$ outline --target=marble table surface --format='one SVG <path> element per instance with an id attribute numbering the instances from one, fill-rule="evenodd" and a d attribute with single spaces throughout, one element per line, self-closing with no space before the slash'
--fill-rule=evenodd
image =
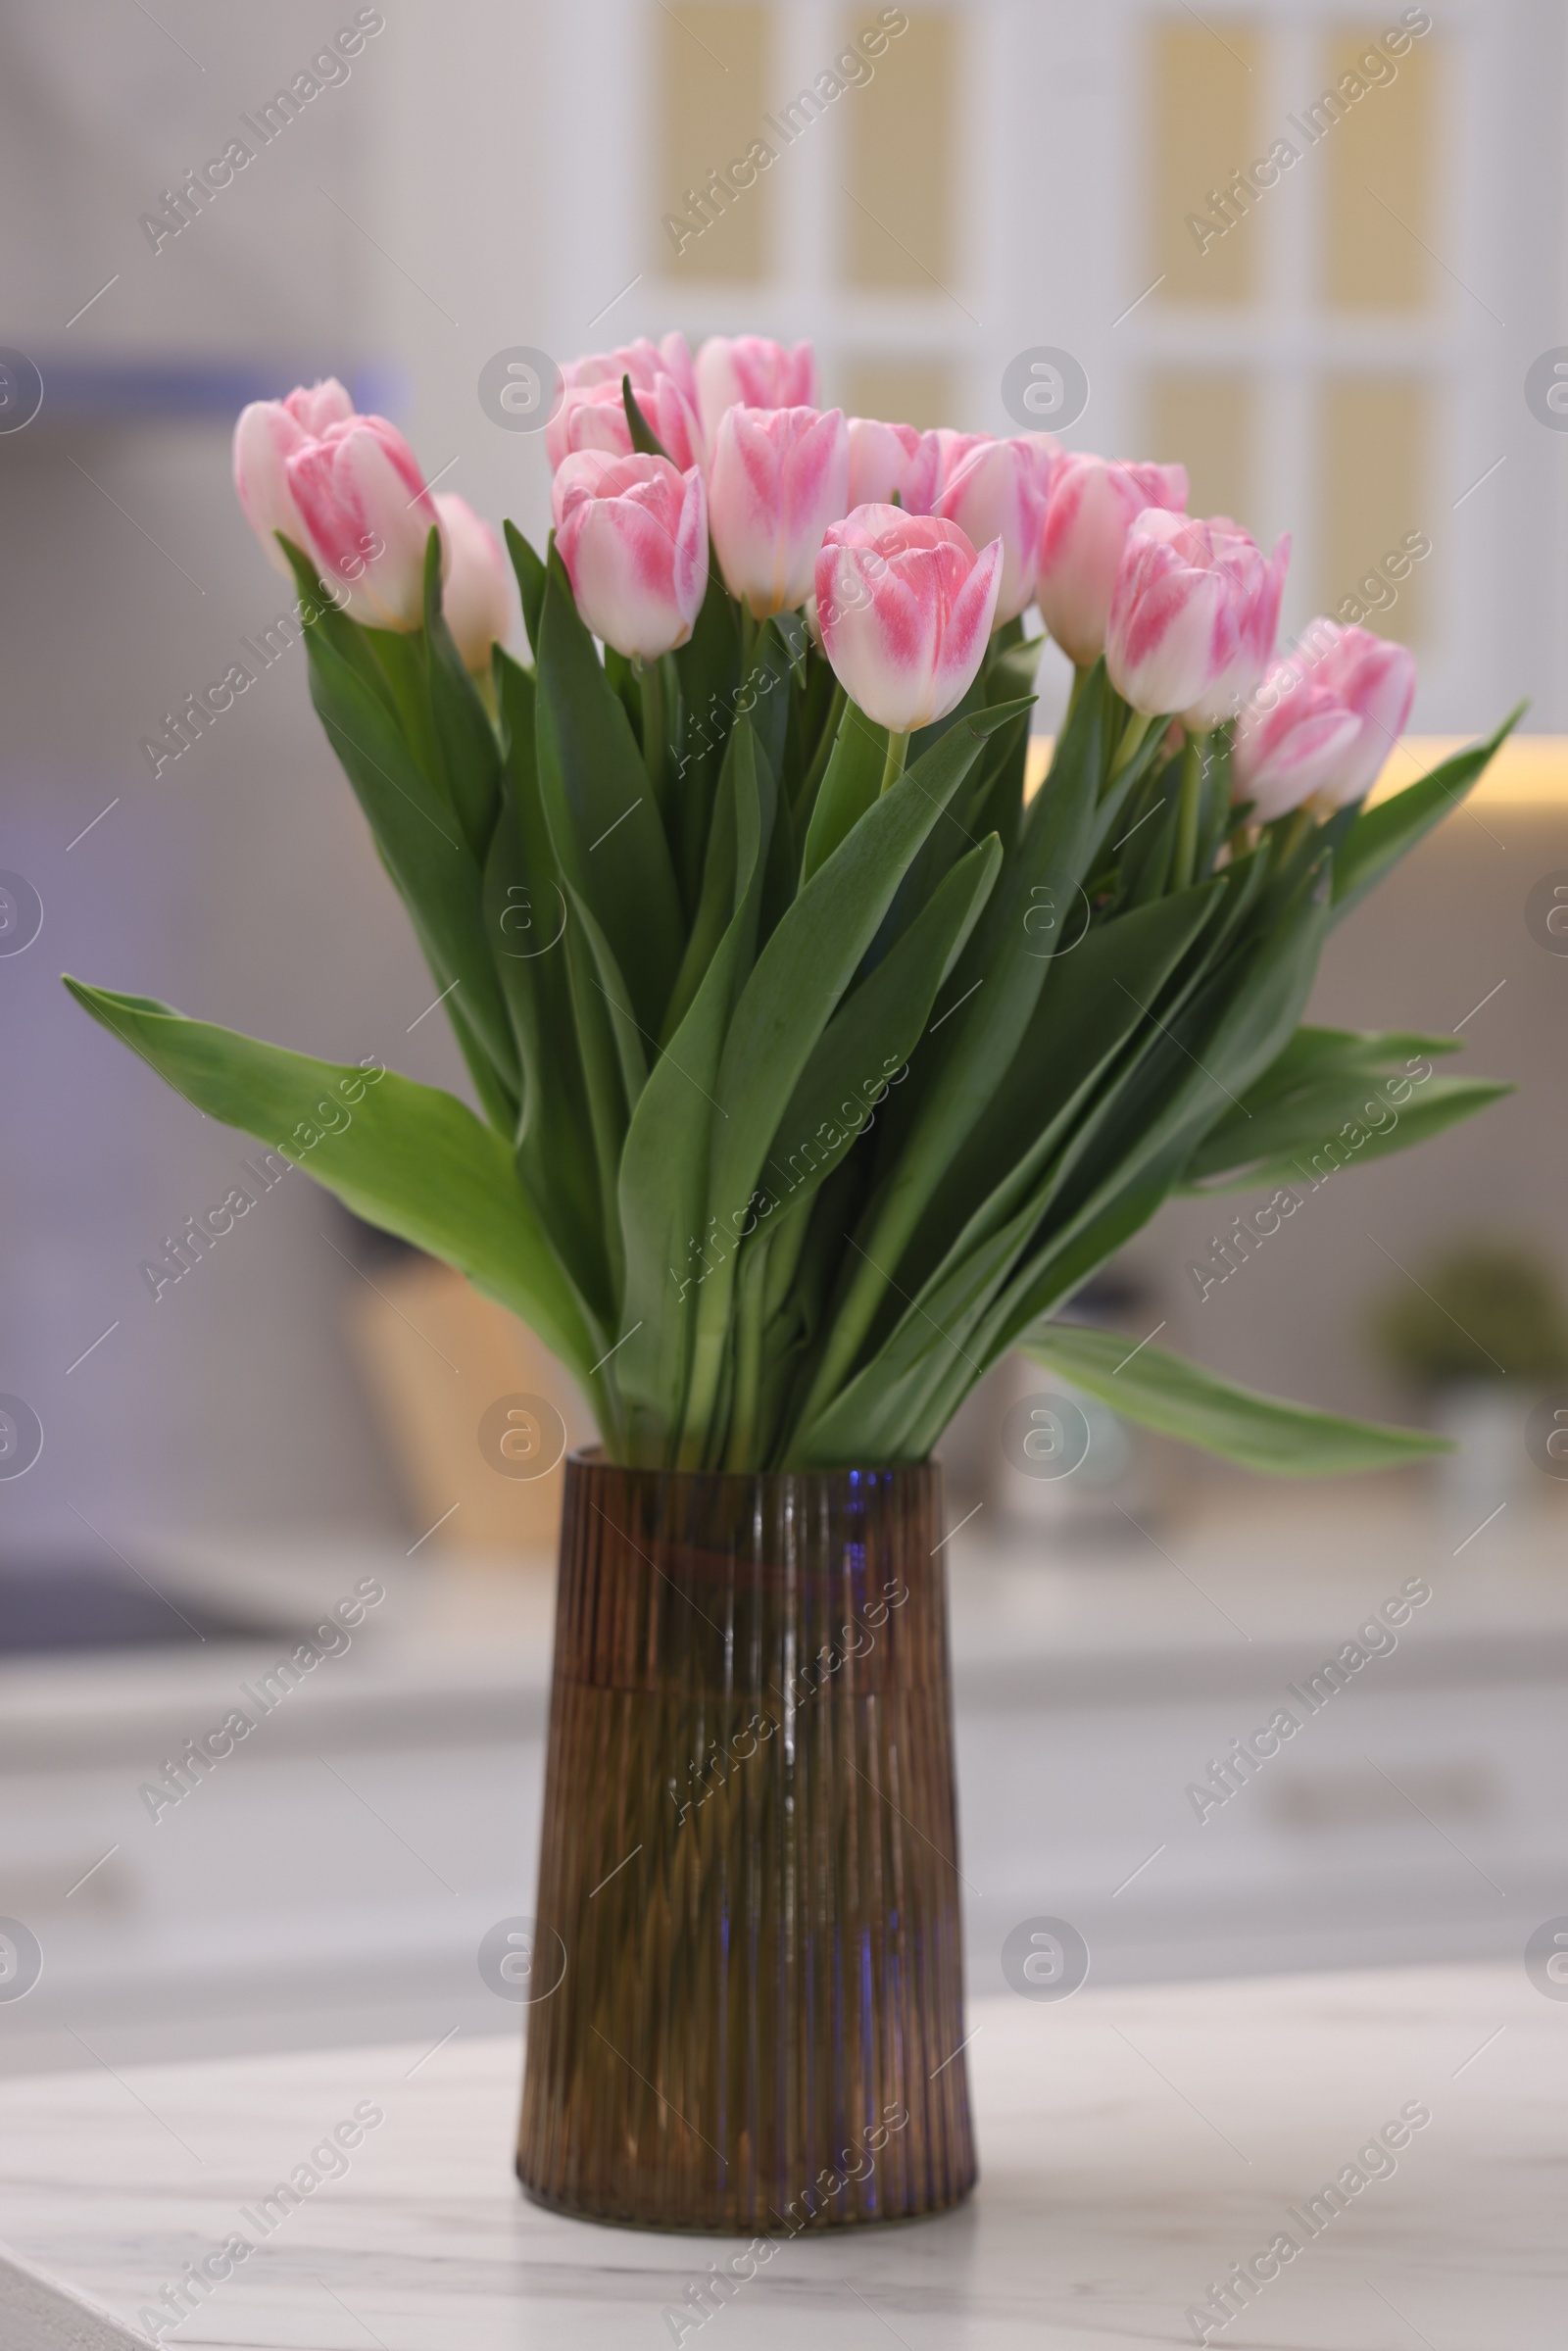
<path id="1" fill-rule="evenodd" d="M 1096 1989 L 1052 2004 L 1008 1995 L 974 2004 L 970 2049 L 984 2177 L 967 2206 L 939 2220 L 779 2243 L 773 2259 L 697 2325 L 688 2292 L 739 2240 L 670 2237 L 575 2224 L 533 2208 L 517 2192 L 509 2168 L 520 2061 L 515 2040 L 458 2033 L 431 2048 L 388 2047 L 25 2078 L 0 2086 L 0 2341 L 8 2351 L 120 2351 L 161 2290 L 238 2232 L 256 2248 L 164 2341 L 295 2351 L 585 2351 L 701 2342 L 702 2351 L 1140 2351 L 1205 2338 L 1192 2315 L 1238 2263 L 1275 2272 L 1230 2319 L 1210 2303 L 1205 2339 L 1249 2351 L 1558 2351 L 1568 2337 L 1567 2003 L 1538 1991 L 1520 1964 Z M 344 2164 L 264 2233 L 256 2204 L 358 2112 L 364 2134 Z M 1398 2152 L 1363 2152 L 1389 2124 Z M 1341 2194 L 1305 2211 L 1327 2181 Z"/>

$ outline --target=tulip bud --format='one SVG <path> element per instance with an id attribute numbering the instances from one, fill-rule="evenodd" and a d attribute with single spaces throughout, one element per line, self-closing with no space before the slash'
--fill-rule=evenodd
<path id="1" fill-rule="evenodd" d="M 244 407 L 237 421 L 233 441 L 233 478 L 239 502 L 272 565 L 285 576 L 292 576 L 288 561 L 273 534 L 280 532 L 304 551 L 309 537 L 286 477 L 286 460 L 331 424 L 347 421 L 354 414 L 350 395 L 336 378 L 327 378 L 311 387 L 298 387 L 282 401 L 257 401 Z"/>
<path id="2" fill-rule="evenodd" d="M 981 434 L 965 435 L 944 428 L 925 438 L 936 445 L 939 474 L 934 491 L 913 483 L 904 503 L 913 511 L 930 512 L 956 523 L 973 545 L 983 545 L 1000 538 L 1004 552 L 1004 567 L 994 622 L 999 626 L 1020 614 L 1034 597 L 1040 542 L 1046 514 L 1051 464 L 1025 437 L 1002 440 Z"/>
<path id="3" fill-rule="evenodd" d="M 1110 602 L 1129 528 L 1136 515 L 1151 507 L 1180 512 L 1186 505 L 1189 484 L 1182 465 L 1119 465 L 1077 451 L 1059 456 L 1053 471 L 1038 560 L 1035 600 L 1050 633 L 1078 667 L 1091 666 L 1104 649 Z"/>
<path id="4" fill-rule="evenodd" d="M 668 460 L 637 454 L 616 458 L 592 450 L 567 456 L 556 475 L 552 495 L 558 546 L 579 612 L 591 631 L 627 658 L 655 659 L 688 641 L 706 592 L 708 577 L 707 501 L 701 472 L 694 466 L 681 473 Z"/>
<path id="5" fill-rule="evenodd" d="M 840 411 L 820 412 L 802 406 L 767 409 L 739 405 L 724 411 L 712 447 L 710 491 L 711 536 L 726 585 L 759 617 L 800 607 L 811 589 L 816 559 L 827 525 L 845 515 L 848 494 L 848 433 Z"/>
<path id="6" fill-rule="evenodd" d="M 1361 721 L 1325 684 L 1302 678 L 1292 662 L 1277 664 L 1242 714 L 1236 730 L 1232 761 L 1232 790 L 1235 801 L 1250 801 L 1257 820 L 1268 822 L 1322 792 L 1334 799 L 1361 733 Z"/>
<path id="7" fill-rule="evenodd" d="M 1320 617 L 1303 632 L 1302 646 L 1312 648 L 1311 679 L 1334 693 L 1361 720 L 1361 732 L 1352 756 L 1346 760 L 1334 793 L 1336 805 L 1348 805 L 1369 791 L 1408 719 L 1416 686 L 1416 661 L 1409 650 L 1355 626 L 1344 626 Z"/>
<path id="8" fill-rule="evenodd" d="M 924 434 L 911 425 L 852 416 L 848 421 L 849 455 L 848 496 L 850 512 L 861 505 L 891 503 L 896 492 L 906 511 L 927 513 L 936 487 L 939 458 L 934 435 Z"/>
<path id="9" fill-rule="evenodd" d="M 661 375 L 671 376 L 695 414 L 698 405 L 694 363 L 684 336 L 677 331 L 666 334 L 657 346 L 646 337 L 606 353 L 587 355 L 562 367 L 563 386 L 568 391 L 611 382 L 618 388 L 623 377 L 629 374 L 634 390 L 650 389 Z"/>
<path id="10" fill-rule="evenodd" d="M 597 449 L 612 455 L 633 455 L 633 444 L 625 412 L 621 378 L 568 388 L 546 428 L 547 453 L 553 469 L 568 455 L 584 449 Z M 633 385 L 633 399 L 651 431 L 679 470 L 707 462 L 696 414 L 673 376 L 660 373 L 648 385 Z"/>
<path id="11" fill-rule="evenodd" d="M 1292 545 L 1289 535 L 1284 535 L 1266 560 L 1250 537 L 1227 517 L 1213 517 L 1206 523 L 1216 562 L 1232 583 L 1237 633 L 1236 649 L 1228 664 L 1183 717 L 1192 732 L 1204 732 L 1236 714 L 1263 675 L 1275 650 L 1283 589 Z"/>
<path id="12" fill-rule="evenodd" d="M 1001 539 L 994 539 L 978 554 L 960 527 L 941 516 L 914 516 L 888 505 L 866 505 L 827 528 L 815 567 L 815 596 L 823 648 L 848 696 L 874 722 L 901 736 L 943 717 L 960 702 L 978 670 L 992 630 L 1004 560 Z"/>
<path id="13" fill-rule="evenodd" d="M 1262 672 L 1274 630 L 1289 543 L 1284 540 L 1267 563 L 1250 539 L 1222 517 L 1211 524 L 1149 507 L 1130 525 L 1112 595 L 1104 654 L 1111 683 L 1134 709 L 1146 714 L 1181 712 L 1190 730 L 1204 731 L 1233 710 Z"/>
<path id="14" fill-rule="evenodd" d="M 401 434 L 386 420 L 371 415 L 329 424 L 320 437 L 308 441 L 285 462 L 287 481 L 308 533 L 308 544 L 327 580 L 348 588 L 342 609 L 362 624 L 405 632 L 417 628 L 422 621 L 424 558 L 429 532 L 440 520 L 416 457 Z"/>
<path id="15" fill-rule="evenodd" d="M 467 670 L 480 674 L 490 671 L 493 645 L 505 642 L 512 626 L 511 572 L 498 536 L 459 495 L 439 494 L 434 496 L 447 557 L 442 602 L 444 617 Z"/>
<path id="16" fill-rule="evenodd" d="M 722 415 L 734 406 L 761 409 L 815 407 L 816 393 L 814 351 L 808 342 L 798 343 L 792 351 L 764 337 L 745 336 L 737 338 L 710 337 L 700 349 L 695 364 L 697 405 L 706 443 L 712 450 Z"/>

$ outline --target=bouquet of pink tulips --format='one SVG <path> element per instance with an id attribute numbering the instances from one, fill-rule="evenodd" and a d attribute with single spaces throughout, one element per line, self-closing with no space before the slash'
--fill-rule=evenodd
<path id="1" fill-rule="evenodd" d="M 1477 777 L 1505 730 L 1369 810 L 1361 805 L 1411 707 L 1414 664 L 1401 648 L 1322 620 L 1275 661 L 1287 543 L 1267 557 L 1231 520 L 1189 518 L 1181 466 L 1118 464 L 1025 437 L 932 432 L 817 410 L 810 348 L 712 339 L 693 359 L 678 334 L 572 364 L 548 430 L 555 530 L 545 556 L 505 525 L 532 661 L 514 656 L 508 558 L 461 499 L 431 496 L 402 436 L 329 382 L 244 411 L 234 442 L 237 493 L 270 559 L 298 582 L 315 703 L 426 954 L 482 1109 L 399 1076 L 331 1065 L 189 1019 L 153 1001 L 76 985 L 79 1001 L 203 1110 L 297 1159 L 360 1214 L 447 1260 L 531 1324 L 590 1392 L 611 1457 L 637 1465 L 740 1470 L 919 1460 L 985 1370 L 1015 1347 L 1128 1415 L 1265 1470 L 1343 1470 L 1405 1459 L 1434 1442 L 1244 1394 L 1173 1356 L 1061 1319 L 1079 1286 L 1176 1191 L 1279 1188 L 1353 1129 L 1362 1162 L 1439 1130 L 1503 1089 L 1431 1074 L 1454 1040 L 1299 1025 L 1327 934 Z M 1043 643 L 1032 611 L 1075 665 L 1070 704 L 1044 784 L 1026 794 L 1031 688 Z"/>

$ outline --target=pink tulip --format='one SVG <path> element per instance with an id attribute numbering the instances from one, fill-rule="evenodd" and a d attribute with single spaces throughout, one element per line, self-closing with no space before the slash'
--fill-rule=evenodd
<path id="1" fill-rule="evenodd" d="M 1028 606 L 1035 593 L 1039 547 L 1046 514 L 1051 462 L 1024 438 L 1003 440 L 942 428 L 925 438 L 937 451 L 937 477 L 934 488 L 913 479 L 904 502 L 911 511 L 929 512 L 957 524 L 973 544 L 984 545 L 999 537 L 1004 551 L 1004 568 L 995 616 L 997 626 L 1014 618 Z"/>
<path id="2" fill-rule="evenodd" d="M 258 401 L 245 406 L 237 421 L 233 441 L 233 476 L 238 499 L 271 564 L 285 576 L 293 574 L 274 534 L 280 531 L 304 552 L 308 547 L 307 530 L 287 481 L 286 460 L 331 424 L 346 421 L 354 415 L 351 396 L 336 378 L 328 378 L 311 387 L 298 387 L 282 401 Z"/>
<path id="3" fill-rule="evenodd" d="M 906 512 L 928 513 L 937 489 L 941 456 L 935 434 L 923 434 L 912 425 L 854 417 L 848 420 L 849 450 L 849 510 L 861 505 L 891 503 L 896 491 Z"/>
<path id="4" fill-rule="evenodd" d="M 490 671 L 492 647 L 506 640 L 512 625 L 512 585 L 510 567 L 497 535 L 459 495 L 441 494 L 434 496 L 448 561 L 442 600 L 444 616 L 466 668 L 479 674 Z"/>
<path id="5" fill-rule="evenodd" d="M 694 466 L 682 472 L 665 459 L 637 454 L 615 458 L 590 449 L 567 457 L 555 476 L 552 499 L 558 546 L 580 614 L 591 631 L 627 658 L 656 659 L 687 641 L 706 593 L 708 577 L 708 503 L 700 470 Z"/>
<path id="6" fill-rule="evenodd" d="M 900 736 L 936 721 L 959 703 L 980 666 L 992 629 L 1005 562 L 1002 540 L 996 537 L 978 554 L 960 527 L 944 517 L 910 515 L 889 505 L 867 505 L 827 528 L 814 569 L 817 615 L 824 650 L 847 694 L 873 722 Z"/>
<path id="7" fill-rule="evenodd" d="M 1232 767 L 1233 799 L 1252 802 L 1255 818 L 1267 822 L 1321 793 L 1337 803 L 1348 766 L 1361 736 L 1362 721 L 1327 685 L 1301 677 L 1291 662 L 1276 665 L 1241 716 L 1235 735 Z"/>
<path id="8" fill-rule="evenodd" d="M 624 409 L 621 378 L 567 389 L 546 427 L 546 449 L 553 469 L 568 455 L 583 449 L 597 449 L 612 455 L 631 455 L 634 450 Z M 695 412 L 672 376 L 661 373 L 649 385 L 633 385 L 633 397 L 645 420 L 664 450 L 681 470 L 706 463 L 706 455 Z"/>
<path id="9" fill-rule="evenodd" d="M 587 355 L 562 367 L 563 385 L 569 391 L 608 382 L 619 387 L 622 377 L 629 374 L 634 390 L 650 389 L 661 375 L 671 376 L 694 412 L 697 406 L 697 386 L 693 360 L 684 335 L 677 331 L 666 334 L 657 346 L 646 337 L 602 354 Z"/>
<path id="10" fill-rule="evenodd" d="M 1277 613 L 1288 541 L 1266 563 L 1252 541 L 1223 518 L 1212 524 L 1149 507 L 1132 521 L 1116 577 L 1107 624 L 1104 656 L 1111 682 L 1136 710 L 1149 714 L 1178 712 L 1195 732 L 1212 725 L 1250 691 L 1265 665 Z"/>
<path id="11" fill-rule="evenodd" d="M 1186 471 L 1181 465 L 1122 465 L 1075 451 L 1061 455 L 1054 470 L 1039 553 L 1036 603 L 1051 634 L 1078 667 L 1092 665 L 1103 650 L 1112 593 L 1129 527 L 1137 514 L 1152 507 L 1179 512 L 1185 508 L 1188 491 Z"/>
<path id="12" fill-rule="evenodd" d="M 319 437 L 306 441 L 285 463 L 287 481 L 308 533 L 309 546 L 327 581 L 347 588 L 342 610 L 364 624 L 407 632 L 421 625 L 423 566 L 428 534 L 440 519 L 416 460 L 403 436 L 383 417 L 358 416 L 327 425 Z"/>
<path id="13" fill-rule="evenodd" d="M 816 559 L 827 526 L 843 517 L 848 504 L 849 436 L 842 413 L 796 406 L 771 409 L 736 405 L 723 413 L 713 444 L 709 487 L 713 544 L 727 587 L 758 617 L 800 607 L 811 589 Z"/>
<path id="14" fill-rule="evenodd" d="M 764 337 L 745 336 L 737 338 L 710 337 L 701 348 L 694 363 L 698 411 L 708 447 L 714 447 L 720 418 L 732 406 L 772 409 L 814 406 L 816 397 L 814 350 L 808 342 L 798 343 L 792 351 Z"/>
<path id="15" fill-rule="evenodd" d="M 1231 661 L 1183 717 L 1191 732 L 1204 732 L 1236 714 L 1265 672 L 1275 651 L 1283 589 L 1291 549 L 1290 535 L 1282 536 L 1270 558 L 1265 559 L 1250 537 L 1227 517 L 1213 517 L 1206 523 L 1216 562 L 1233 582 L 1238 637 Z"/>
<path id="16" fill-rule="evenodd" d="M 1319 618 L 1302 635 L 1314 649 L 1312 680 L 1330 689 L 1361 721 L 1361 733 L 1353 756 L 1346 762 L 1335 795 L 1336 805 L 1348 805 L 1370 789 L 1408 719 L 1416 687 L 1416 662 L 1409 650 L 1358 628 Z"/>

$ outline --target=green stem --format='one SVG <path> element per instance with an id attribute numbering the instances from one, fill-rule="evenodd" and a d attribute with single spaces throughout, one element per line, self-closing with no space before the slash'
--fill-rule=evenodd
<path id="1" fill-rule="evenodd" d="M 625 1416 L 612 1374 L 589 1374 L 586 1382 L 600 1431 L 612 1458 L 619 1459 L 624 1457 L 626 1446 L 626 1431 Z"/>
<path id="2" fill-rule="evenodd" d="M 821 1412 L 847 1379 L 889 1285 L 878 1261 L 865 1251 L 851 1280 L 848 1292 L 837 1308 L 806 1398 L 796 1418 L 796 1436 Z M 895 1262 L 914 1217 L 913 1211 L 899 1216 L 900 1201 L 891 1201 L 893 1232 L 887 1235 L 881 1229 L 891 1221 L 886 1212 L 873 1229 L 875 1242 L 888 1249 Z"/>
<path id="3" fill-rule="evenodd" d="M 1315 829 L 1317 820 L 1309 802 L 1298 808 L 1276 834 L 1275 865 L 1277 870 L 1288 864 L 1308 835 Z"/>
<path id="4" fill-rule="evenodd" d="M 724 1466 L 732 1471 L 751 1471 L 761 1465 L 756 1457 L 757 1430 L 761 1385 L 767 1258 L 770 1236 L 763 1235 L 744 1262 L 736 1285 L 734 1306 L 734 1389 Z"/>
<path id="5" fill-rule="evenodd" d="M 1091 672 L 1092 665 L 1082 666 L 1074 664 L 1072 683 L 1062 722 L 1063 733 L 1073 715 Z"/>
<path id="6" fill-rule="evenodd" d="M 1173 892 L 1188 888 L 1194 879 L 1204 772 L 1207 753 L 1207 738 L 1189 736 L 1183 755 L 1175 848 L 1169 889 Z"/>
<path id="7" fill-rule="evenodd" d="M 879 792 L 879 797 L 904 773 L 910 736 L 906 732 L 902 734 L 890 733 L 886 757 Z"/>
<path id="8" fill-rule="evenodd" d="M 659 660 L 647 661 L 638 656 L 635 665 L 640 679 L 644 760 L 650 776 L 656 802 L 662 815 L 667 814 L 666 805 L 669 792 L 669 770 L 665 686 L 662 664 Z"/>
<path id="9" fill-rule="evenodd" d="M 1132 710 L 1124 727 L 1106 782 L 1108 787 L 1114 783 L 1136 755 L 1154 720 L 1152 715 Z"/>
<path id="10" fill-rule="evenodd" d="M 493 667 L 487 664 L 483 670 L 469 672 L 474 687 L 493 724 L 500 724 L 500 708 Z"/>
<path id="11" fill-rule="evenodd" d="M 709 1271 L 699 1298 L 692 1347 L 691 1365 L 674 1467 L 684 1469 L 717 1465 L 708 1462 L 709 1445 L 719 1402 L 727 1349 L 733 1338 L 734 1293 L 733 1247 Z"/>

